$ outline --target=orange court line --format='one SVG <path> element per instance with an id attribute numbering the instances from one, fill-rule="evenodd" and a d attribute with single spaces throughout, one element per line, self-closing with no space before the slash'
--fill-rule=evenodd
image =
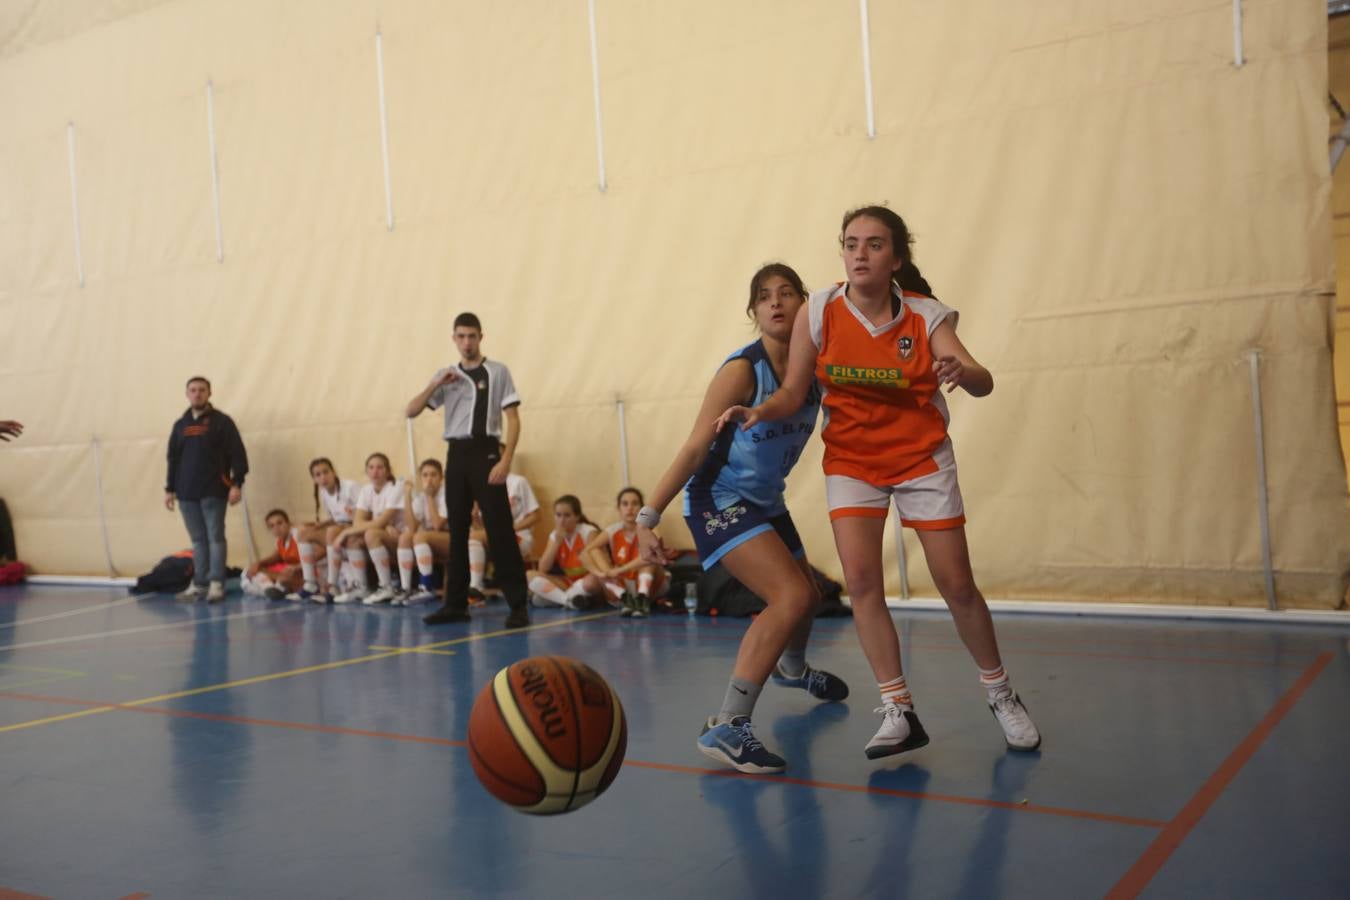
<path id="1" fill-rule="evenodd" d="M 1331 661 L 1332 653 L 1324 652 L 1309 666 L 1294 684 L 1217 769 L 1155 839 L 1106 896 L 1110 898 L 1133 898 L 1141 893 L 1250 759 Z"/>
<path id="2" fill-rule="evenodd" d="M 1155 820 L 1032 804 L 939 794 L 792 778 L 778 775 L 750 775 L 723 769 L 711 769 L 629 759 L 624 761 L 623 766 L 688 774 L 733 777 L 845 792 L 897 797 L 1074 818 L 1143 827 L 1162 828 L 1168 823 Z M 351 728 L 188 711 L 157 707 L 102 703 L 95 701 L 0 691 L 0 699 L 8 699 L 96 707 L 103 709 L 241 724 L 377 738 L 398 741 L 456 747 L 466 747 L 466 741 Z M 1 893 L 0 900 L 8 900 Z"/>
<path id="3" fill-rule="evenodd" d="M 0 900 L 54 900 L 44 895 L 36 895 L 17 891 L 0 886 Z"/>
<path id="4" fill-rule="evenodd" d="M 1161 821 L 1026 803 L 1019 803 L 923 792 L 793 778 L 780 775 L 752 775 L 726 769 L 712 769 L 634 760 L 627 760 L 623 765 L 650 769 L 695 774 L 748 779 L 863 794 L 901 797 L 1024 812 L 1028 812 L 1144 827 L 1160 828 L 1167 824 Z"/>

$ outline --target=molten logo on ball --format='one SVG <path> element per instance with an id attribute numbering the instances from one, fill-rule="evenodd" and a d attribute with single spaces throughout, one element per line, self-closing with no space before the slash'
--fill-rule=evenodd
<path id="1" fill-rule="evenodd" d="M 502 669 L 478 696 L 470 716 L 468 739 L 471 762 L 480 781 L 492 795 L 521 811 L 536 814 L 553 814 L 574 810 L 594 799 L 610 785 L 619 770 L 626 748 L 626 720 L 618 696 L 600 675 L 579 661 L 563 657 L 532 657 Z"/>

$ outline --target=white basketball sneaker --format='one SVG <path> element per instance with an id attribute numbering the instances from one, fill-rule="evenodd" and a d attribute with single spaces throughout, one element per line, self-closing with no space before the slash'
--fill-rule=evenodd
<path id="1" fill-rule="evenodd" d="M 989 707 L 1004 732 L 1006 744 L 1009 749 L 1017 751 L 1031 751 L 1037 749 L 1041 742 L 1041 737 L 1019 697 L 1008 686 L 990 698 Z"/>
<path id="2" fill-rule="evenodd" d="M 929 744 L 929 738 L 912 708 L 892 703 L 885 703 L 873 712 L 883 716 L 882 726 L 865 747 L 865 754 L 870 760 L 906 752 Z"/>

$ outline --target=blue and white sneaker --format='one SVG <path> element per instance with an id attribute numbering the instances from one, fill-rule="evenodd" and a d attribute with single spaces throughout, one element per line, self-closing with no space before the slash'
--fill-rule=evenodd
<path id="1" fill-rule="evenodd" d="M 783 772 L 787 766 L 784 759 L 766 749 L 762 742 L 753 734 L 749 717 L 739 716 L 726 723 L 718 724 L 716 716 L 708 719 L 697 742 L 697 749 L 706 756 L 730 766 L 740 772 L 754 774 L 775 774 Z"/>
<path id="2" fill-rule="evenodd" d="M 315 599 L 319 592 L 318 585 L 311 583 L 305 583 L 298 590 L 286 595 L 285 599 L 294 602 L 308 602 Z"/>
<path id="3" fill-rule="evenodd" d="M 802 688 L 819 700 L 834 702 L 841 701 L 849 697 L 849 689 L 846 683 L 839 677 L 823 670 L 814 669 L 808 666 L 800 676 L 795 678 L 785 674 L 777 663 L 771 676 L 774 683 L 786 687 Z"/>

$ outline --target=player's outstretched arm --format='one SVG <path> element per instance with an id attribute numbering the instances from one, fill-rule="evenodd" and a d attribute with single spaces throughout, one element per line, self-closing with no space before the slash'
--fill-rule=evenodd
<path id="1" fill-rule="evenodd" d="M 659 521 L 661 514 L 688 480 L 704 462 L 717 433 L 717 416 L 729 407 L 746 402 L 752 395 L 754 384 L 753 370 L 747 360 L 733 360 L 722 367 L 712 379 L 688 437 L 653 490 L 648 506 L 642 511 L 654 513 L 656 521 L 651 521 L 651 515 L 639 515 L 638 538 L 641 557 L 650 563 L 665 564 L 673 555 L 664 548 L 660 537 L 652 530 Z"/>
<path id="2" fill-rule="evenodd" d="M 740 421 L 742 430 L 747 430 L 760 421 L 781 419 L 794 414 L 805 402 L 813 382 L 818 350 L 810 334 L 809 305 L 803 305 L 798 311 L 790 342 L 787 373 L 783 383 L 767 400 L 752 409 L 737 404 L 718 412 L 714 425 L 715 432 L 719 432 L 728 424 Z"/>

